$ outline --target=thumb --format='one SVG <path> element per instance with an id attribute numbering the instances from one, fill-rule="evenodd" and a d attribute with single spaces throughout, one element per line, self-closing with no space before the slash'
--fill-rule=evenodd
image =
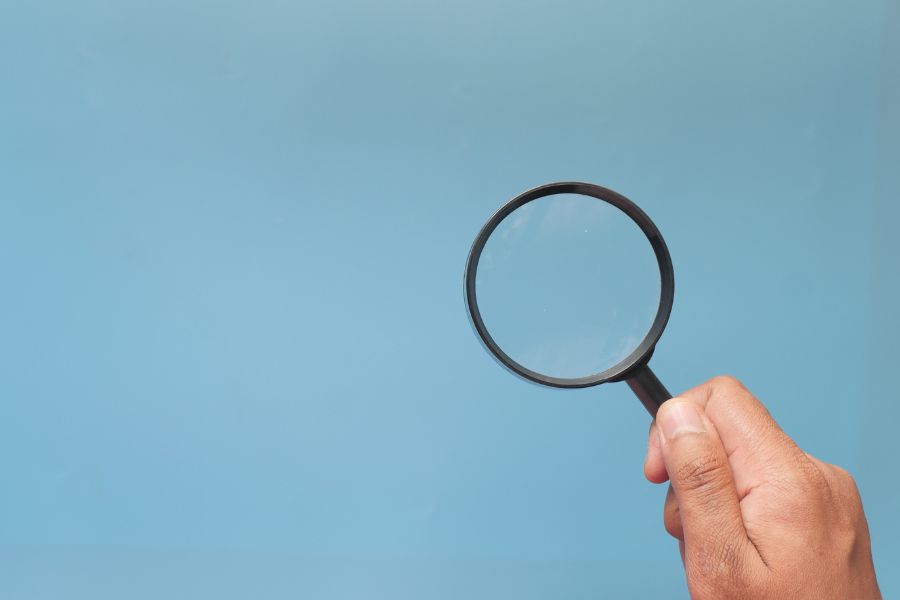
<path id="1" fill-rule="evenodd" d="M 746 533 L 742 517 L 737 491 L 725 449 L 713 424 L 695 403 L 675 397 L 661 405 L 656 418 L 661 451 L 678 504 L 685 545 L 685 565 L 689 572 L 714 574 L 718 577 L 740 575 L 758 556 Z"/>

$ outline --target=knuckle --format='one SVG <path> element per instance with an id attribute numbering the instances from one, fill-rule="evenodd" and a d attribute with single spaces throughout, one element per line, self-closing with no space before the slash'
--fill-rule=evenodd
<path id="1" fill-rule="evenodd" d="M 816 464 L 808 458 L 803 452 L 797 454 L 797 468 L 800 475 L 800 482 L 814 490 L 820 492 L 827 492 L 830 488 L 827 474 Z"/>
<path id="2" fill-rule="evenodd" d="M 713 378 L 710 382 L 714 388 L 724 391 L 729 391 L 744 390 L 746 389 L 742 382 L 732 375 L 720 375 Z"/>
<path id="3" fill-rule="evenodd" d="M 833 485 L 839 498 L 839 502 L 842 508 L 841 513 L 845 525 L 855 532 L 860 529 L 860 523 L 864 529 L 865 518 L 863 511 L 861 496 L 857 483 L 852 475 L 844 469 L 835 465 L 830 465 L 832 473 Z"/>
<path id="4" fill-rule="evenodd" d="M 837 477 L 842 480 L 847 481 L 853 481 L 853 477 L 848 471 L 841 467 L 836 465 L 831 465 L 832 470 Z"/>
<path id="5" fill-rule="evenodd" d="M 781 479 L 790 496 L 827 498 L 831 496 L 832 492 L 834 476 L 828 467 L 802 451 L 788 453 L 793 459 L 790 463 L 791 468 L 786 470 Z"/>
<path id="6" fill-rule="evenodd" d="M 831 465 L 831 468 L 834 478 L 847 489 L 857 492 L 858 487 L 854 477 L 845 469 L 836 465 Z"/>

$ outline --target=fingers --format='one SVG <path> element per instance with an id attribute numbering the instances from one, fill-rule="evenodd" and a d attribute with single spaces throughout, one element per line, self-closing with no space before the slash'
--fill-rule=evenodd
<path id="1" fill-rule="evenodd" d="M 659 437 L 656 431 L 656 420 L 651 422 L 648 438 L 648 446 L 644 464 L 644 473 L 646 478 L 652 483 L 662 483 L 669 479 L 666 471 L 659 443 Z"/>
<path id="2" fill-rule="evenodd" d="M 664 514 L 663 516 L 665 529 L 671 536 L 683 542 L 684 536 L 678 504 L 677 498 L 671 485 L 668 488 L 666 499 L 664 505 Z"/>
<path id="3" fill-rule="evenodd" d="M 663 404 L 650 431 L 644 469 L 646 478 L 655 484 L 670 479 L 675 499 L 668 498 L 663 515 L 667 531 L 683 542 L 686 568 L 702 569 L 704 564 L 745 563 L 760 569 L 767 568 L 763 558 L 775 547 L 785 546 L 786 541 L 762 534 L 771 530 L 772 523 L 786 520 L 799 509 L 790 502 L 791 490 L 822 484 L 821 467 L 805 455 L 780 428 L 763 405 L 738 381 L 729 377 L 717 377 Z M 748 504 L 743 510 L 740 501 L 755 489 L 762 495 L 759 502 Z M 782 508 L 774 513 L 768 509 L 775 501 Z"/>
<path id="4" fill-rule="evenodd" d="M 736 379 L 727 376 L 715 378 L 684 393 L 680 396 L 704 408 L 705 415 L 715 426 L 729 458 L 740 499 L 752 489 L 765 481 L 775 478 L 780 480 L 799 473 L 798 465 L 806 456 L 781 429 L 761 402 Z"/>
<path id="5" fill-rule="evenodd" d="M 736 379 L 726 376 L 715 378 L 682 394 L 679 398 L 690 401 L 702 409 L 708 419 L 713 423 L 724 445 L 733 474 L 739 498 L 743 498 L 755 487 L 766 480 L 789 478 L 799 474 L 798 464 L 805 458 L 802 452 L 780 428 L 763 405 Z M 651 428 L 644 468 L 645 478 L 654 483 L 661 483 L 668 478 L 658 440 L 654 441 L 655 433 L 655 421 Z"/>
<path id="6" fill-rule="evenodd" d="M 686 566 L 694 565 L 704 569 L 721 565 L 731 571 L 758 556 L 748 538 L 744 526 L 737 492 L 725 448 L 714 425 L 695 402 L 677 398 L 664 402 L 657 415 L 657 431 L 659 435 L 659 445 L 677 503 L 681 532 L 680 536 L 673 517 L 666 514 L 667 531 L 684 540 Z"/>

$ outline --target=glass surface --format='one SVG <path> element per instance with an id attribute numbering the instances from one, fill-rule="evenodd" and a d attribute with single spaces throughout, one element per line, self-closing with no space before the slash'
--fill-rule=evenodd
<path id="1" fill-rule="evenodd" d="M 489 332 L 501 349 L 521 365 L 544 375 L 561 378 L 577 378 L 593 375 L 616 365 L 636 349 L 649 331 L 658 309 L 660 294 L 659 267 L 651 245 L 636 223 L 616 207 L 593 197 L 571 194 L 559 194 L 538 199 L 519 208 L 505 218 L 490 236 L 483 250 L 476 275 L 476 294 L 481 315 Z"/>

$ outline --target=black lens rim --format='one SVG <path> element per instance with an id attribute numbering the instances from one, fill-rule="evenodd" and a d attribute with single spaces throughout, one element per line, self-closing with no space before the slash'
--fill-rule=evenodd
<path id="1" fill-rule="evenodd" d="M 533 188 L 512 199 L 497 211 L 485 224 L 476 236 L 468 256 L 465 272 L 465 298 L 471 324 L 482 343 L 492 356 L 513 373 L 531 382 L 558 388 L 580 388 L 626 379 L 632 370 L 647 363 L 668 322 L 674 299 L 674 271 L 669 251 L 657 227 L 646 213 L 628 198 L 610 189 L 594 184 L 579 182 L 555 182 Z M 659 307 L 653 324 L 642 342 L 634 351 L 614 366 L 593 375 L 577 378 L 564 378 L 552 377 L 529 369 L 508 356 L 493 339 L 487 330 L 478 307 L 475 283 L 479 259 L 488 239 L 499 224 L 514 211 L 524 205 L 540 198 L 558 194 L 577 194 L 592 197 L 610 204 L 621 210 L 638 225 L 652 246 L 658 262 L 661 283 Z"/>

